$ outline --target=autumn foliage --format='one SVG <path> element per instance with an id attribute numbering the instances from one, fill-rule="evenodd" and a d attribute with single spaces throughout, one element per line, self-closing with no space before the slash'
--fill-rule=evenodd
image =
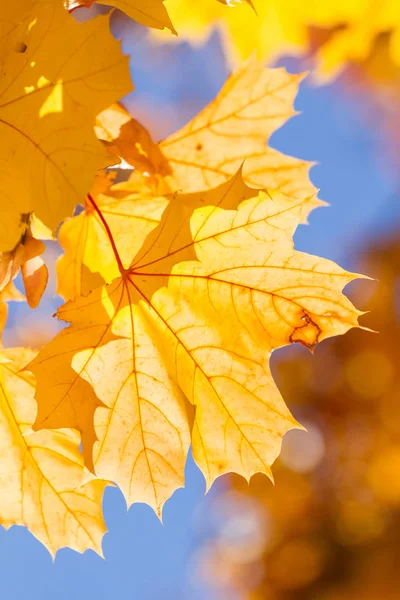
<path id="1" fill-rule="evenodd" d="M 309 178 L 310 164 L 268 147 L 269 136 L 295 114 L 293 105 L 301 78 L 282 69 L 268 69 L 253 56 L 234 70 L 217 97 L 188 124 L 158 144 L 119 101 L 132 89 L 127 58 L 109 29 L 109 14 L 79 24 L 73 17 L 80 4 L 55 0 L 17 0 L 0 8 L 0 172 L 1 326 L 5 326 L 8 302 L 21 298 L 12 281 L 21 271 L 27 303 L 35 309 L 48 281 L 41 240 L 56 236 L 63 251 L 57 265 L 57 292 L 66 302 L 56 314 L 67 326 L 38 352 L 27 348 L 7 348 L 0 352 L 0 424 L 1 430 L 0 523 L 25 525 L 54 553 L 65 545 L 81 552 L 90 547 L 100 553 L 104 527 L 101 505 L 103 489 L 111 482 L 120 486 L 128 504 L 145 501 L 161 516 L 163 504 L 182 483 L 189 445 L 209 488 L 218 476 L 233 471 L 249 480 L 256 472 L 272 477 L 271 467 L 280 452 L 282 436 L 291 429 L 300 427 L 285 404 L 270 372 L 269 359 L 273 350 L 297 342 L 312 350 L 318 342 L 357 326 L 360 313 L 341 291 L 355 277 L 329 260 L 295 251 L 292 239 L 298 224 L 305 223 L 311 210 L 323 204 Z M 179 33 L 179 19 L 172 21 L 162 0 L 98 1 L 115 7 L 143 25 Z M 264 26 L 262 3 L 255 1 L 238 8 Z M 132 167 L 128 180 L 115 182 L 121 158 Z M 230 9 L 215 0 L 201 2 L 224 16 Z M 172 15 L 179 2 L 171 1 Z"/>

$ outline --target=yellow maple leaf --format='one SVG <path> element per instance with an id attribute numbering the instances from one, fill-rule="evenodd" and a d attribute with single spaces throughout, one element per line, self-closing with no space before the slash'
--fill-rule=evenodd
<path id="1" fill-rule="evenodd" d="M 243 162 L 243 176 L 248 185 L 261 188 L 275 189 L 298 198 L 306 198 L 303 210 L 304 221 L 313 207 L 323 204 L 315 198 L 316 189 L 309 180 L 308 172 L 312 163 L 287 156 L 267 146 L 271 134 L 295 114 L 293 104 L 302 76 L 289 74 L 285 69 L 266 69 L 261 63 L 253 59 L 237 69 L 228 80 L 216 98 L 188 124 L 162 142 L 159 147 L 172 166 L 175 187 L 186 192 L 212 188 L 233 176 Z"/>
<path id="2" fill-rule="evenodd" d="M 316 199 L 316 190 L 309 178 L 309 171 L 312 163 L 284 155 L 266 145 L 272 133 L 294 115 L 293 103 L 302 76 L 289 74 L 285 69 L 267 69 L 258 61 L 250 60 L 235 71 L 216 98 L 187 125 L 156 146 L 145 129 L 120 106 L 107 108 L 98 118 L 98 136 L 108 141 L 108 148 L 136 168 L 145 172 L 151 181 L 159 180 L 159 192 L 192 192 L 213 188 L 234 175 L 243 162 L 244 180 L 251 186 L 278 190 L 304 200 L 302 217 L 303 223 L 312 209 L 324 203 Z M 138 147 L 144 149 L 139 155 Z"/>
<path id="3" fill-rule="evenodd" d="M 0 61 L 2 68 L 0 91 L 0 136 L 2 141 L 0 152 L 1 223 L 0 228 L 1 250 L 9 250 L 14 247 L 26 227 L 20 216 L 34 211 L 45 225 L 55 230 L 61 220 L 71 215 L 76 204 L 82 202 L 92 183 L 96 170 L 110 164 L 113 160 L 95 136 L 93 129 L 96 114 L 130 90 L 128 59 L 121 54 L 120 45 L 109 32 L 108 17 L 100 17 L 87 23 L 77 24 L 60 3 L 53 0 L 31 1 L 3 5 L 0 29 Z"/>
<path id="4" fill-rule="evenodd" d="M 67 546 L 80 552 L 90 548 L 101 554 L 101 540 L 105 530 L 101 504 L 105 482 L 97 479 L 84 482 L 84 470 L 82 457 L 79 451 L 79 436 L 74 432 L 66 430 L 58 432 L 50 431 L 32 432 L 31 427 L 36 411 L 34 396 L 34 377 L 29 373 L 20 370 L 37 354 L 29 349 L 17 348 L 0 351 L 0 459 L 1 463 L 0 486 L 2 500 L 0 508 L 0 522 L 6 528 L 15 525 L 25 525 L 45 545 L 52 555 L 60 548 Z"/>
<path id="5" fill-rule="evenodd" d="M 325 337 L 340 334 L 357 325 L 358 312 L 340 290 L 355 277 L 330 261 L 294 251 L 292 236 L 301 218 L 303 201 L 279 194 L 260 193 L 244 184 L 240 170 L 232 179 L 211 191 L 174 197 L 165 210 L 158 227 L 152 231 L 128 269 L 121 268 L 121 278 L 59 308 L 58 317 L 70 323 L 29 366 L 37 378 L 38 415 L 35 428 L 73 426 L 82 432 L 83 449 L 88 462 L 93 448 L 93 466 L 97 475 L 114 480 L 122 489 L 129 501 L 147 501 L 160 512 L 163 502 L 181 482 L 189 427 L 191 432 L 193 456 L 204 473 L 208 488 L 219 474 L 234 471 L 248 478 L 259 471 L 271 476 L 271 466 L 279 452 L 283 433 L 298 425 L 286 407 L 273 380 L 267 360 L 273 349 L 297 341 L 311 348 Z M 195 407 L 195 416 L 185 412 L 184 397 Z M 62 372 L 63 384 L 57 383 Z"/>

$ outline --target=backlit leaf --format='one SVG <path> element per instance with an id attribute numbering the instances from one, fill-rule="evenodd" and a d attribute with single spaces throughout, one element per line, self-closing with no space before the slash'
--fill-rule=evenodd
<path id="1" fill-rule="evenodd" d="M 316 190 L 309 178 L 309 170 L 313 163 L 287 156 L 267 146 L 271 134 L 295 114 L 293 103 L 302 76 L 288 74 L 285 69 L 266 69 L 259 61 L 251 60 L 234 72 L 216 98 L 187 125 L 160 143 L 158 147 L 149 139 L 149 134 L 120 106 L 107 108 L 98 118 L 103 130 L 98 127 L 98 134 L 109 142 L 109 149 L 139 170 L 146 171 L 150 180 L 158 178 L 160 193 L 166 193 L 166 187 L 171 192 L 193 192 L 212 188 L 232 177 L 243 163 L 243 174 L 246 182 L 252 186 L 278 190 L 304 200 L 301 220 L 305 221 L 312 208 L 324 204 L 316 198 Z"/>
<path id="2" fill-rule="evenodd" d="M 90 462 L 92 449 L 95 474 L 117 481 L 129 501 L 147 501 L 159 511 L 163 502 L 181 482 L 190 427 L 193 453 L 210 486 L 217 476 L 232 470 L 248 478 L 258 470 L 271 476 L 270 468 L 280 450 L 282 435 L 297 425 L 283 401 L 270 373 L 268 359 L 272 350 L 297 341 L 312 349 L 318 341 L 357 326 L 358 312 L 340 290 L 356 276 L 346 272 L 332 262 L 295 251 L 291 238 L 302 216 L 303 202 L 277 193 L 269 194 L 245 186 L 240 171 L 228 182 L 208 192 L 173 197 L 163 214 L 159 226 L 152 231 L 127 270 L 114 282 L 59 308 L 58 317 L 71 324 L 43 349 L 30 366 L 37 378 L 38 417 L 34 427 L 75 427 L 81 431 L 86 462 Z M 195 407 L 194 418 L 185 408 L 184 397 Z M 56 373 L 63 372 L 63 385 L 56 384 Z"/>
<path id="3" fill-rule="evenodd" d="M 308 178 L 310 163 L 284 155 L 266 145 L 272 133 L 294 115 L 293 104 L 302 76 L 289 74 L 285 69 L 267 69 L 259 62 L 251 60 L 234 72 L 216 98 L 187 125 L 161 143 L 160 148 L 172 166 L 176 188 L 186 192 L 212 188 L 233 176 L 243 162 L 243 177 L 250 186 L 276 189 L 299 198 L 312 197 L 312 201 L 304 206 L 304 218 L 315 205 L 320 204 L 315 198 L 316 190 Z"/>

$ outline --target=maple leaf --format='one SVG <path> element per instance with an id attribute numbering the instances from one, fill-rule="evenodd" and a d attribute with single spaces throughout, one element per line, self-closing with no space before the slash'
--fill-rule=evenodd
<path id="1" fill-rule="evenodd" d="M 239 171 L 232 179 L 209 192 L 175 196 L 168 205 L 157 228 L 151 232 L 128 269 L 121 268 L 121 278 L 59 308 L 58 317 L 70 323 L 29 365 L 37 379 L 38 416 L 34 427 L 74 427 L 81 431 L 86 462 L 93 448 L 93 466 L 97 475 L 117 482 L 129 501 L 148 501 L 159 513 L 164 501 L 181 482 L 190 426 L 193 456 L 204 473 L 208 488 L 220 474 L 233 471 L 248 478 L 259 471 L 271 476 L 271 466 L 279 452 L 283 433 L 298 425 L 286 407 L 273 380 L 268 363 L 271 350 L 297 341 L 311 348 L 325 337 L 342 333 L 357 325 L 358 312 L 340 290 L 355 277 L 330 261 L 294 251 L 291 238 L 302 214 L 303 201 L 275 193 L 271 194 L 248 188 Z M 184 397 L 195 407 L 194 422 L 184 407 Z M 63 385 L 59 381 L 59 373 L 63 373 Z"/>
<path id="2" fill-rule="evenodd" d="M 62 3 L 51 0 L 5 3 L 2 9 L 2 20 L 0 26 L 0 62 L 2 75 L 0 89 L 0 134 L 2 141 L 0 152 L 1 221 L 0 230 L 1 250 L 13 249 L 27 226 L 20 216 L 34 211 L 42 222 L 54 231 L 61 220 L 72 214 L 74 206 L 83 200 L 92 183 L 96 170 L 110 164 L 113 160 L 95 136 L 93 129 L 96 114 L 130 90 L 128 59 L 120 53 L 120 44 L 109 33 L 108 17 L 104 16 L 80 25 L 64 10 Z"/>
<path id="3" fill-rule="evenodd" d="M 102 555 L 101 540 L 105 530 L 102 514 L 102 496 L 106 482 L 94 479 L 84 482 L 84 470 L 82 457 L 79 451 L 79 437 L 75 432 L 64 430 L 59 432 L 47 431 L 33 433 L 31 427 L 36 411 L 34 396 L 34 377 L 29 373 L 20 371 L 36 355 L 32 350 L 20 348 L 0 351 L 0 441 L 1 470 L 0 485 L 2 500 L 0 507 L 0 521 L 5 528 L 15 525 L 25 525 L 45 545 L 52 555 L 60 548 L 67 546 L 81 552 L 89 548 Z"/>
<path id="4" fill-rule="evenodd" d="M 160 143 L 158 147 L 149 141 L 149 134 L 120 106 L 107 108 L 99 117 L 98 135 L 109 142 L 108 148 L 124 159 L 137 169 L 145 171 L 153 178 L 157 176 L 164 185 L 158 189 L 165 193 L 165 182 L 171 191 L 192 192 L 213 188 L 234 175 L 243 162 L 244 180 L 251 186 L 278 190 L 304 200 L 302 220 L 306 221 L 308 213 L 317 206 L 324 204 L 315 197 L 316 189 L 310 181 L 308 173 L 312 163 L 284 155 L 266 145 L 272 133 L 294 115 L 293 104 L 302 75 L 291 75 L 284 69 L 267 69 L 259 62 L 252 59 L 233 73 L 217 97 L 187 125 Z M 138 150 L 138 146 L 146 151 Z"/>

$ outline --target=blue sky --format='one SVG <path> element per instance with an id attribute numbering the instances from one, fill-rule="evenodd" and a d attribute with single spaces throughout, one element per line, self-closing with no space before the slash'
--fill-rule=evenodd
<path id="1" fill-rule="evenodd" d="M 209 511 L 218 490 L 218 485 L 204 498 L 204 480 L 189 458 L 185 490 L 178 490 L 164 508 L 163 525 L 147 506 L 134 505 L 127 513 L 124 500 L 117 489 L 110 489 L 105 493 L 104 512 L 109 531 L 104 540 L 105 561 L 90 551 L 81 556 L 69 550 L 61 550 L 53 563 L 47 551 L 24 528 L 14 527 L 7 532 L 0 528 L 0 564 L 2 600 L 54 600 L 95 598 L 101 600 L 117 597 L 133 600 L 159 599 L 174 600 L 220 599 L 193 579 L 198 549 L 210 530 Z M 397 184 L 394 174 L 383 168 L 382 145 L 377 132 L 367 124 L 359 103 L 344 93 L 339 84 L 318 88 L 305 81 L 302 85 L 295 107 L 303 113 L 292 120 L 273 136 L 272 145 L 287 153 L 320 163 L 312 171 L 312 180 L 321 189 L 320 196 L 331 204 L 330 208 L 319 209 L 312 214 L 309 226 L 301 226 L 295 236 L 296 248 L 339 261 L 346 268 L 353 268 L 368 236 L 377 235 L 391 225 Z M 214 96 L 224 81 L 227 69 L 220 51 L 217 36 L 213 37 L 206 48 L 193 50 L 189 47 L 158 49 L 155 60 L 150 59 L 149 49 L 138 30 L 126 37 L 124 48 L 132 54 L 132 76 L 138 91 L 126 103 L 151 129 L 156 138 L 181 125 Z M 26 306 L 18 305 L 12 308 L 6 342 L 11 343 L 15 337 L 11 329 L 25 318 L 28 325 L 34 317 Z M 153 124 L 148 119 L 151 112 L 162 112 L 168 116 L 168 123 Z M 42 309 L 50 316 L 60 301 L 50 295 Z M 286 62 L 292 71 L 297 69 L 295 63 Z M 23 343 L 23 333 L 17 339 Z"/>

